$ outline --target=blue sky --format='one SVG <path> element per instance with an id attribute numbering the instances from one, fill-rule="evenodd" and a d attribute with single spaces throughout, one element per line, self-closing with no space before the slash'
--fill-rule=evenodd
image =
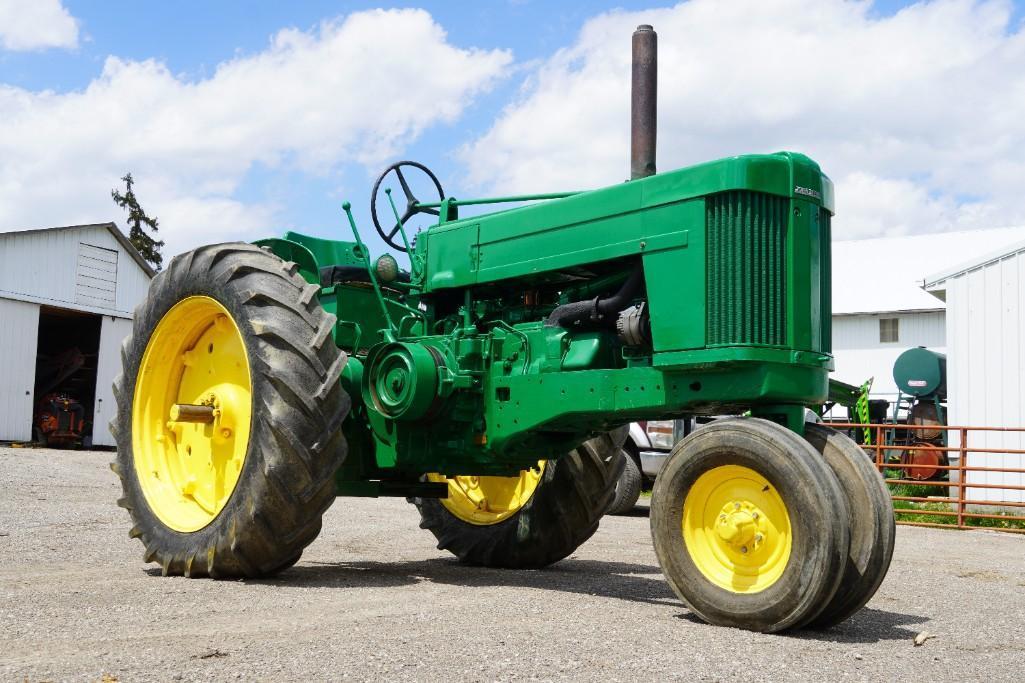
<path id="1" fill-rule="evenodd" d="M 675 2 L 520 2 L 423 3 L 385 7 L 420 7 L 445 33 L 444 44 L 456 50 L 504 51 L 507 60 L 480 78 L 480 88 L 460 95 L 458 112 L 435 115 L 425 130 L 406 132 L 380 159 L 351 145 L 313 164 L 290 162 L 310 156 L 310 142 L 298 153 L 289 146 L 241 162 L 222 178 L 203 164 L 203 180 L 192 189 L 233 205 L 249 222 L 233 238 L 254 239 L 256 230 L 274 232 L 290 228 L 322 235 L 345 235 L 338 204 L 351 198 L 364 226 L 367 197 L 375 170 L 395 158 L 416 158 L 436 170 L 450 193 L 462 196 L 484 192 L 569 189 L 616 181 L 629 162 L 620 152 L 599 153 L 593 147 L 617 147 L 628 122 L 600 114 L 601 102 L 577 113 L 581 124 L 528 141 L 523 128 L 546 127 L 545 105 L 560 113 L 559 88 L 567 92 L 567 107 L 581 105 L 569 93 L 589 92 L 586 77 L 597 78 L 608 52 L 628 53 L 629 27 L 652 16 L 666 26 L 662 46 L 671 49 L 676 18 L 703 34 L 730 25 L 729 10 L 705 0 L 674 9 Z M 818 110 L 812 97 L 800 110 L 767 116 L 756 110 L 749 121 L 727 114 L 702 119 L 692 103 L 674 94 L 674 64 L 663 64 L 660 154 L 674 166 L 724 154 L 796 145 L 832 163 L 826 170 L 853 188 L 850 236 L 870 236 L 889 228 L 899 232 L 983 227 L 1023 220 L 989 184 L 958 181 L 956 146 L 936 151 L 946 120 L 929 113 L 921 124 L 906 125 L 918 115 L 899 92 L 904 78 L 912 89 L 925 78 L 942 109 L 945 83 L 959 89 L 964 69 L 985 69 L 991 59 L 1007 70 L 1020 65 L 1022 3 L 942 0 L 913 7 L 917 19 L 903 22 L 898 14 L 913 3 L 883 1 L 860 5 L 840 1 L 772 0 L 779 6 L 760 19 L 766 31 L 811 31 L 801 22 L 828 6 L 821 23 L 841 36 L 850 23 L 853 45 L 908 53 L 895 59 L 894 73 L 865 86 L 854 106 L 908 109 L 910 116 L 845 119 L 843 111 Z M 225 61 L 259 59 L 279 32 L 290 27 L 315 37 L 322 21 L 338 21 L 382 5 L 364 2 L 221 2 L 131 3 L 64 1 L 63 7 L 78 23 L 77 45 L 67 48 L 0 50 L 0 84 L 33 100 L 18 111 L 27 117 L 33 106 L 42 110 L 101 81 L 110 56 L 132 65 L 153 60 L 165 66 L 170 79 L 186 86 L 212 81 Z M 189 165 L 152 191 L 145 153 L 117 152 L 95 172 L 107 178 L 118 168 L 135 173 L 141 199 L 162 219 L 166 236 L 176 249 L 192 247 L 203 231 L 173 236 L 188 221 Z M 414 79 L 432 64 L 417 64 L 417 48 L 390 34 L 385 22 L 376 26 L 373 49 L 411 67 L 408 73 L 397 66 L 383 73 L 362 72 L 357 87 L 375 90 L 384 79 Z M 106 205 L 92 201 L 75 204 L 68 192 L 68 211 L 46 202 L 47 210 L 0 211 L 0 230 L 34 227 L 32 215 L 48 222 L 84 220 L 89 212 L 104 213 Z M 961 167 L 986 175 L 1012 163 L 1023 129 L 1011 126 L 994 132 L 1011 147 L 993 150 L 991 160 L 968 153 Z M 945 70 L 921 75 L 947 42 L 952 52 L 981 40 L 995 43 Z M 860 84 L 859 65 L 832 51 L 837 80 Z M 714 51 L 701 62 L 720 82 L 734 78 L 735 66 L 717 63 Z M 142 114 L 126 118 L 128 130 L 108 131 L 115 147 L 147 122 Z M 612 88 L 606 109 L 626 103 L 626 88 Z M 121 108 L 133 108 L 132 89 L 113 90 Z M 536 158 L 565 138 L 569 142 L 549 162 Z M 421 98 L 393 105 L 414 112 L 425 104 Z M 809 77 L 809 88 L 830 88 L 828 70 L 820 81 Z M 893 160 L 879 161 L 878 150 L 894 147 Z M 208 222 L 217 211 L 209 207 L 195 219 Z M 753 40 L 724 48 L 742 54 Z M 392 100 L 401 99 L 402 83 L 392 83 Z M 261 114 L 240 107 L 239 121 Z M 120 217 L 112 207 L 96 220 Z M 893 216 L 877 218 L 882 204 Z M 915 154 L 916 164 L 900 158 L 901 154 Z M 687 140 L 690 131 L 701 131 L 700 139 Z M 0 159 L 0 202 L 4 197 Z M 246 207 L 261 207 L 255 218 Z"/>
<path id="2" fill-rule="evenodd" d="M 60 91 L 83 87 L 98 74 L 106 57 L 111 54 L 138 60 L 153 58 L 165 62 L 172 71 L 199 77 L 207 75 L 221 62 L 241 54 L 257 52 L 265 47 L 271 35 L 285 27 L 309 28 L 323 21 L 356 11 L 380 7 L 421 7 L 427 9 L 446 29 L 457 44 L 469 46 L 511 48 L 519 61 L 541 59 L 570 43 L 587 19 L 605 11 L 672 7 L 676 2 L 607 2 L 600 0 L 517 1 L 392 3 L 309 0 L 299 3 L 277 2 L 270 0 L 207 2 L 200 0 L 182 0 L 172 3 L 144 3 L 68 0 L 62 4 L 80 21 L 84 40 L 76 51 L 0 52 L 0 82 L 32 89 L 52 89 Z M 874 1 L 873 14 L 887 16 L 913 2 L 902 0 Z M 1020 17 L 1023 3 L 1015 2 L 1016 14 Z"/>
<path id="3" fill-rule="evenodd" d="M 100 73 L 108 54 L 135 60 L 157 59 L 172 71 L 195 80 L 210 76 L 221 62 L 265 49 L 271 36 L 283 28 L 309 29 L 324 21 L 357 11 L 383 7 L 425 7 L 446 30 L 453 42 L 462 47 L 503 48 L 512 50 L 518 63 L 542 59 L 570 43 L 585 21 L 601 11 L 669 6 L 675 3 L 576 1 L 545 2 L 531 1 L 396 3 L 311 1 L 295 3 L 260 0 L 253 2 L 203 2 L 198 0 L 170 3 L 80 2 L 72 0 L 62 4 L 80 21 L 84 39 L 77 50 L 0 54 L 0 82 L 35 90 L 65 91 L 83 88 Z M 269 196 L 287 208 L 280 215 L 286 228 L 317 234 L 330 234 L 337 230 L 347 234 L 339 209 L 337 177 L 343 173 L 347 180 L 342 196 L 351 200 L 365 232 L 372 232 L 366 212 L 372 177 L 364 168 L 342 168 L 327 178 L 255 166 L 235 195 L 246 202 Z M 483 134 L 515 92 L 518 81 L 513 77 L 475 102 L 455 124 L 438 126 L 410 145 L 402 157 L 422 161 L 439 175 L 447 192 L 458 194 L 450 179 L 458 173 L 450 152 L 476 135 Z M 140 195 L 145 199 L 145 178 L 136 175 Z M 388 34 L 381 34 L 382 47 L 387 50 Z M 381 250 L 383 245 L 366 235 Z"/>
<path id="4" fill-rule="evenodd" d="M 427 8 L 458 46 L 510 48 L 519 62 L 541 59 L 570 43 L 586 19 L 604 10 L 670 6 L 674 3 L 575 1 L 548 3 L 533 1 L 398 3 L 308 1 L 289 3 L 260 0 L 253 2 L 205 2 L 197 0 L 169 3 L 83 2 L 71 0 L 62 4 L 80 21 L 84 39 L 75 51 L 0 52 L 0 82 L 33 90 L 67 91 L 83 88 L 99 74 L 109 54 L 135 60 L 157 59 L 172 71 L 196 79 L 210 76 L 220 62 L 263 50 L 274 33 L 289 26 L 307 30 L 323 21 L 378 6 Z M 287 228 L 319 234 L 344 231 L 334 179 L 254 167 L 236 195 L 250 201 L 271 194 L 287 208 L 280 217 Z M 450 151 L 486 129 L 516 89 L 517 79 L 510 79 L 475 103 L 456 124 L 437 127 L 409 146 L 403 157 L 422 161 L 440 175 L 449 193 L 459 189 L 446 182 L 454 170 Z M 372 179 L 360 168 L 343 168 L 340 172 L 352 176 L 343 194 L 352 201 L 368 232 L 365 209 Z M 145 178 L 137 175 L 140 196 L 145 199 Z M 382 34 L 383 48 L 389 36 Z"/>

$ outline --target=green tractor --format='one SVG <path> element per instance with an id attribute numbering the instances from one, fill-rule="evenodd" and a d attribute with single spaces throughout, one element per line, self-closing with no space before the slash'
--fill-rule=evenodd
<path id="1" fill-rule="evenodd" d="M 664 173 L 654 173 L 656 34 L 646 25 L 634 33 L 632 180 L 594 191 L 462 201 L 444 193 L 436 178 L 419 163 L 396 163 L 375 183 L 371 205 L 375 227 L 386 243 L 409 256 L 405 271 L 391 254 L 372 260 L 346 203 L 353 241 L 331 241 L 293 233 L 251 244 L 211 244 L 177 256 L 153 281 L 123 348 L 123 374 L 116 380 L 118 456 L 114 465 L 145 561 L 159 563 L 164 574 L 214 578 L 267 576 L 292 566 L 321 529 L 322 516 L 337 496 L 403 496 L 419 509 L 422 527 L 466 565 L 539 569 L 566 557 L 593 535 L 614 494 L 628 422 L 750 412 L 751 417 L 718 420 L 677 443 L 652 492 L 651 529 L 657 557 L 672 588 L 691 610 L 710 623 L 766 631 L 835 624 L 853 614 L 873 596 L 889 566 L 894 536 L 892 509 L 880 476 L 850 438 L 804 421 L 805 407 L 827 400 L 830 356 L 830 222 L 833 211 L 833 185 L 812 160 L 794 153 L 740 156 Z M 438 201 L 419 201 L 406 176 L 426 172 Z M 516 202 L 505 210 L 460 218 L 464 206 Z M 413 215 L 437 216 L 412 242 L 405 227 Z M 387 178 L 394 178 L 405 197 L 396 207 Z"/>

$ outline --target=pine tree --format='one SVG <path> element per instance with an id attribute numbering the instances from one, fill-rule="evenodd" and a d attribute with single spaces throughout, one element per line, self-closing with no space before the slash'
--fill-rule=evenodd
<path id="1" fill-rule="evenodd" d="M 128 223 L 130 227 L 129 240 L 147 262 L 151 263 L 156 270 L 161 270 L 163 258 L 159 250 L 165 243 L 146 232 L 147 228 L 154 233 L 158 232 L 158 219 L 154 217 L 149 217 L 140 205 L 133 189 L 134 180 L 129 172 L 121 180 L 127 185 L 124 194 L 117 188 L 111 190 L 112 198 L 119 207 L 128 211 Z"/>

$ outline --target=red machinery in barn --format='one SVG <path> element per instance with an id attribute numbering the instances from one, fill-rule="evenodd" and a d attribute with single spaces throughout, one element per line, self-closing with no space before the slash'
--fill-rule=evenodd
<path id="1" fill-rule="evenodd" d="M 82 390 L 80 372 L 86 365 L 87 356 L 74 347 L 52 356 L 40 356 L 37 362 L 37 395 L 43 395 L 36 408 L 33 423 L 34 439 L 43 446 L 72 447 L 82 445 L 87 423 L 85 406 L 74 395 Z"/>
<path id="2" fill-rule="evenodd" d="M 60 393 L 49 393 L 39 402 L 34 423 L 35 438 L 42 446 L 74 446 L 81 445 L 86 423 L 84 406 L 77 400 L 66 394 Z"/>

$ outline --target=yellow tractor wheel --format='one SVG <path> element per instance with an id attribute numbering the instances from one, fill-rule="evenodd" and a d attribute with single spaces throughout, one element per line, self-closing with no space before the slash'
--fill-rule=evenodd
<path id="1" fill-rule="evenodd" d="M 123 344 L 123 372 L 114 383 L 119 412 L 111 426 L 118 443 L 118 456 L 111 468 L 120 476 L 124 494 L 118 503 L 129 511 L 133 524 L 130 535 L 142 539 L 146 562 L 157 562 L 165 575 L 226 577 L 267 575 L 292 565 L 319 532 L 322 514 L 334 499 L 334 473 L 347 452 L 340 426 L 350 404 L 338 380 L 346 357 L 331 342 L 333 317 L 324 312 L 315 296 L 317 286 L 305 283 L 292 265 L 250 244 L 227 244 L 204 247 L 177 257 L 152 282 L 148 297 L 135 312 L 133 331 Z"/>
<path id="2" fill-rule="evenodd" d="M 460 476 L 448 477 L 434 473 L 426 475 L 429 481 L 448 483 L 448 497 L 441 500 L 443 506 L 454 516 L 467 523 L 480 526 L 494 525 L 514 515 L 531 500 L 543 477 L 547 462 L 539 461 L 536 467 L 521 471 L 517 476 L 508 477 L 494 476 Z"/>
<path id="3" fill-rule="evenodd" d="M 413 498 L 421 514 L 421 528 L 428 529 L 438 538 L 438 549 L 448 550 L 466 564 L 508 568 L 540 568 L 563 559 L 593 535 L 613 499 L 616 484 L 623 467 L 621 448 L 626 435 L 625 428 L 594 438 L 557 460 L 543 461 L 514 477 L 462 476 L 448 478 L 435 474 L 428 475 L 428 480 L 449 482 L 449 496 L 443 499 Z"/>
<path id="4" fill-rule="evenodd" d="M 820 454 L 801 437 L 775 423 L 755 418 L 720 419 L 678 442 L 654 484 L 650 522 L 656 556 L 671 587 L 690 609 L 709 623 L 768 633 L 798 627 L 822 612 L 835 595 L 847 562 L 850 543 L 848 506 L 837 479 Z"/>

